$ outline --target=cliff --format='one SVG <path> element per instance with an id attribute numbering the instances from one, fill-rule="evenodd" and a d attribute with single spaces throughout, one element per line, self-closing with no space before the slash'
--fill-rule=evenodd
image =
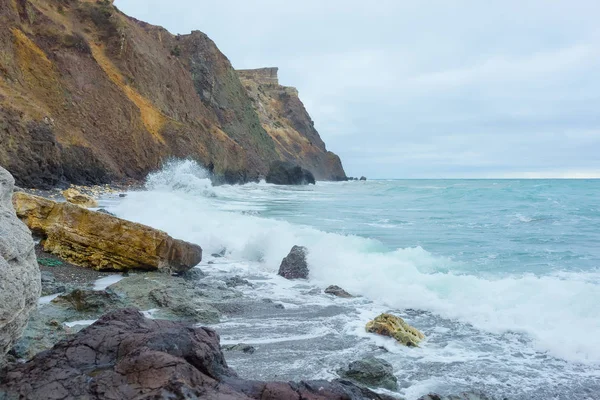
<path id="1" fill-rule="evenodd" d="M 198 31 L 176 37 L 161 27 L 153 26 L 124 15 L 108 1 L 48 0 L 0 0 L 0 165 L 12 172 L 19 186 L 44 188 L 64 183 L 93 184 L 125 179 L 140 179 L 171 157 L 195 159 L 227 182 L 244 182 L 266 174 L 270 163 L 280 159 L 301 161 L 320 179 L 330 179 L 344 175 L 338 157 L 327 154 L 321 140 L 316 141 L 310 129 L 297 129 L 294 124 L 310 126 L 310 120 L 296 96 L 279 99 L 282 125 L 288 113 L 292 116 L 290 122 L 298 134 L 308 136 L 287 141 L 267 124 L 229 61 L 206 35 Z M 320 151 L 310 151 L 309 142 Z M 338 162 L 324 163 L 326 157 Z M 294 143 L 301 144 L 295 154 Z"/>
<path id="2" fill-rule="evenodd" d="M 237 70 L 240 78 L 252 102 L 254 109 L 258 115 L 262 126 L 275 143 L 276 150 L 280 159 L 292 162 L 312 172 L 317 180 L 345 180 L 346 176 L 339 157 L 335 154 L 327 150 L 325 144 L 317 131 L 311 118 L 300 99 L 297 88 L 279 85 L 278 68 L 263 68 L 250 70 Z"/>

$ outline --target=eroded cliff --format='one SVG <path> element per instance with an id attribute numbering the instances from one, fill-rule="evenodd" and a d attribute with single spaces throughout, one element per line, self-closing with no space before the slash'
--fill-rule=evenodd
<path id="1" fill-rule="evenodd" d="M 277 153 L 281 159 L 295 163 L 312 172 L 317 180 L 345 180 L 346 176 L 339 157 L 335 154 L 327 150 L 325 144 L 315 128 L 314 123 L 299 97 L 298 90 L 293 87 L 280 86 L 278 78 L 278 68 L 261 68 L 249 70 L 237 70 L 240 78 L 260 119 L 262 126 L 275 143 Z"/>
<path id="2" fill-rule="evenodd" d="M 195 159 L 229 182 L 242 182 L 265 175 L 272 160 L 293 158 L 293 147 L 282 145 L 256 109 L 230 62 L 207 36 L 200 32 L 175 36 L 160 27 L 150 25 L 122 14 L 109 1 L 57 0 L 0 0 L 0 164 L 11 172 L 21 187 L 48 187 L 64 182 L 83 184 L 101 183 L 128 178 L 139 179 L 171 157 Z M 317 152 L 305 151 L 301 146 L 295 160 L 310 168 L 318 179 L 331 179 L 343 172 L 336 156 L 328 155 L 335 163 L 325 164 Z M 323 141 L 307 138 L 324 151 Z M 299 124 L 308 123 L 308 121 L 293 118 Z M 303 159 L 318 156 L 317 161 Z M 297 101 L 291 98 L 282 105 Z M 296 130 L 302 135 L 311 132 Z"/>

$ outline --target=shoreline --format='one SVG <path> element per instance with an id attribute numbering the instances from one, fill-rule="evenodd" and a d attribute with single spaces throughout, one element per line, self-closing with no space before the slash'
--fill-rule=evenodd
<path id="1" fill-rule="evenodd" d="M 336 369 L 367 353 L 379 357 L 398 360 L 396 353 L 389 354 L 379 346 L 371 346 L 372 340 L 364 338 L 365 333 L 355 334 L 360 330 L 364 333 L 364 322 L 381 312 L 391 310 L 374 308 L 375 304 L 364 298 L 348 303 L 344 300 L 334 299 L 323 300 L 323 287 L 310 281 L 284 281 L 250 261 L 233 259 L 231 255 L 223 257 L 214 257 L 206 254 L 200 266 L 202 272 L 191 281 L 201 291 L 196 294 L 187 287 L 182 293 L 191 293 L 172 301 L 169 307 L 174 308 L 189 305 L 189 298 L 202 296 L 204 305 L 195 307 L 202 310 L 203 325 L 214 327 L 223 336 L 221 344 L 226 358 L 242 376 L 261 380 L 311 378 L 338 379 Z M 422 311 L 395 309 L 391 311 L 398 314 L 425 331 L 432 339 L 423 350 L 435 350 L 444 335 L 435 335 L 456 325 L 455 321 L 438 321 L 434 326 L 430 325 L 431 316 Z M 116 292 L 118 299 L 125 293 L 143 306 L 138 307 L 148 315 L 158 318 L 155 306 L 149 303 L 156 300 L 140 299 L 138 294 L 131 292 L 126 279 L 116 284 L 119 290 L 110 287 L 107 291 Z M 396 364 L 398 378 L 405 379 L 403 386 L 418 381 L 418 369 L 402 364 Z M 343 318 L 350 318 L 358 321 L 347 338 L 343 334 L 348 327 Z M 74 317 L 65 322 L 94 321 L 97 314 Z M 97 276 L 93 273 L 87 278 L 81 278 L 88 288 Z M 488 336 L 473 329 L 466 334 L 479 336 L 484 342 Z M 131 278 L 142 276 L 154 278 L 154 273 L 129 274 Z M 292 348 L 295 354 L 287 359 L 279 358 L 279 354 L 287 354 Z M 66 327 L 72 334 L 83 327 L 75 325 Z M 331 349 L 337 349 L 343 357 L 331 356 Z M 221 315 L 221 320 L 207 322 L 217 314 Z M 411 364 L 411 352 L 406 352 L 406 362 Z M 171 314 L 167 317 L 171 319 L 182 317 Z M 184 316 L 188 321 L 199 316 Z M 363 315 L 354 317 L 359 308 Z M 417 397 L 410 395 L 405 395 L 410 400 Z M 140 199 L 152 199 L 152 195 Z M 326 330 L 319 329 L 326 324 Z M 208 288 L 216 289 L 207 293 Z M 253 348 L 247 352 L 242 349 Z"/>

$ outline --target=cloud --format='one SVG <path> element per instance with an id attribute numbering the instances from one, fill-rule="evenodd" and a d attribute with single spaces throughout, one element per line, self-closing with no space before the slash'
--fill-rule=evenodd
<path id="1" fill-rule="evenodd" d="M 593 176 L 599 171 L 600 133 L 600 27 L 597 23 L 600 3 L 592 0 L 554 1 L 534 0 L 491 2 L 433 0 L 427 3 L 392 0 L 382 0 L 372 3 L 356 0 L 306 0 L 302 2 L 284 2 L 272 0 L 205 2 L 183 0 L 168 2 L 153 0 L 117 0 L 116 5 L 133 16 L 163 26 L 177 34 L 199 29 L 210 35 L 237 68 L 279 66 L 281 83 L 296 87 L 329 148 L 340 155 L 349 174 L 384 178 L 492 176 Z"/>

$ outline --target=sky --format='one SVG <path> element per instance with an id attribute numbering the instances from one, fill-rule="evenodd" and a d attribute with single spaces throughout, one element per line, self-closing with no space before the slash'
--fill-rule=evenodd
<path id="1" fill-rule="evenodd" d="M 163 26 L 174 34 L 186 34 L 193 30 L 206 32 L 237 69 L 278 66 L 281 85 L 296 87 L 327 147 L 339 155 L 349 176 L 367 176 L 373 178 L 499 178 L 600 177 L 600 0 L 505 0 L 499 1 L 461 0 L 445 1 L 361 0 L 231 0 L 209 1 L 187 0 L 118 0 L 114 3 L 125 13 L 150 23 Z"/>

